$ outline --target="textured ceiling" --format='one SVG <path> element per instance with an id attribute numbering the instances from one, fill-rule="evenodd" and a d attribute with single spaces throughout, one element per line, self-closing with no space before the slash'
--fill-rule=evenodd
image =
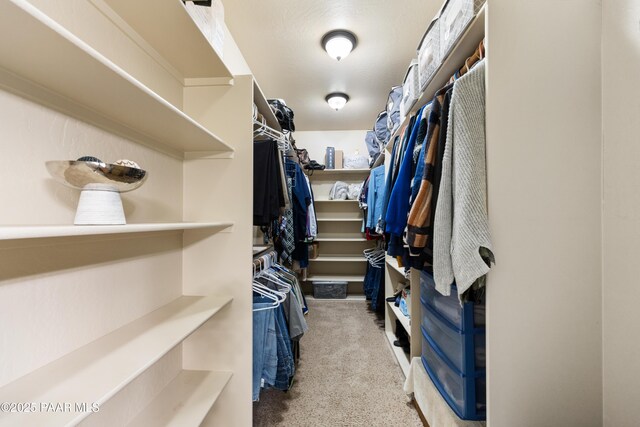
<path id="1" fill-rule="evenodd" d="M 384 108 L 390 87 L 401 83 L 410 60 L 416 56 L 416 48 L 426 28 L 443 0 L 414 0 L 392 1 L 370 0 L 224 0 L 226 23 L 260 85 L 268 98 L 282 98 L 294 110 L 296 130 L 342 130 L 371 128 L 378 113 Z M 329 57 L 319 43 L 325 33 L 334 29 L 348 29 L 358 36 L 358 46 L 348 57 L 338 62 Z M 327 94 L 336 91 L 345 92 L 352 98 L 343 109 L 337 112 L 331 109 L 324 100 Z"/>

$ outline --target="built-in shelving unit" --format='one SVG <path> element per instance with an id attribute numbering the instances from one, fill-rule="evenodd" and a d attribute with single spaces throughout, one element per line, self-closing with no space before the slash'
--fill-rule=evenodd
<path id="1" fill-rule="evenodd" d="M 155 427 L 159 426 L 172 427 L 199 426 L 233 375 L 228 372 L 196 371 L 192 370 L 184 370 L 158 395 L 127 427 Z"/>
<path id="2" fill-rule="evenodd" d="M 231 298 L 215 296 L 203 297 L 184 296 L 106 335 L 15 381 L 0 389 L 0 400 L 11 402 L 90 402 L 100 404 L 104 403 L 197 329 L 230 302 Z M 91 412 L 45 412 L 15 413 L 11 417 L 0 420 L 0 425 L 70 425 L 87 417 Z"/>
<path id="3" fill-rule="evenodd" d="M 385 313 L 385 332 L 392 350 L 398 361 L 399 365 L 406 377 L 409 373 L 412 359 L 420 360 L 422 349 L 420 287 L 420 275 L 418 270 L 410 269 L 408 275 L 396 258 L 387 255 L 385 265 L 385 297 L 393 296 L 399 290 L 407 285 L 410 292 L 409 317 L 405 316 L 392 302 L 387 302 Z M 388 153 L 392 152 L 394 139 L 403 132 L 413 115 L 423 106 L 432 100 L 437 90 L 445 86 L 452 76 L 474 52 L 484 37 L 485 31 L 485 6 L 479 12 L 441 63 L 431 79 L 420 92 L 418 98 L 408 110 L 406 116 L 396 131 L 392 134 L 386 147 Z M 423 389 L 415 391 L 416 401 L 430 424 L 436 423 L 451 425 L 469 425 L 459 419 L 447 418 L 446 422 L 442 419 L 438 419 L 441 413 L 453 414 L 444 400 L 437 392 L 431 395 L 436 397 L 427 404 L 420 398 L 425 394 Z M 396 331 L 399 327 L 403 328 L 409 337 L 410 348 L 408 353 L 392 344 L 396 339 Z M 422 367 L 416 375 L 422 380 L 427 377 L 429 388 L 433 385 Z M 385 153 L 381 156 L 388 167 L 392 159 L 390 155 Z M 436 419 L 433 413 L 425 410 L 438 407 Z M 420 387 L 420 382 L 416 381 L 415 386 Z M 375 164 L 383 164 L 381 159 Z"/>
<path id="4" fill-rule="evenodd" d="M 328 175 L 362 175 L 366 176 L 370 173 L 370 169 L 351 169 L 344 168 L 340 169 L 331 169 L 317 170 L 313 171 L 313 175 L 325 176 Z"/>
<path id="5" fill-rule="evenodd" d="M 310 282 L 313 281 L 341 281 L 353 283 L 352 282 L 358 283 L 364 281 L 364 275 L 342 275 L 320 274 L 313 274 L 307 276 L 306 281 Z"/>
<path id="6" fill-rule="evenodd" d="M 362 218 L 317 218 L 318 223 L 319 222 L 355 222 L 362 223 Z"/>
<path id="7" fill-rule="evenodd" d="M 411 358 L 420 356 L 421 350 L 420 320 L 413 322 L 411 317 L 407 317 L 393 302 L 387 302 L 387 306 L 385 312 L 385 331 L 391 347 L 398 360 L 399 365 L 406 376 L 408 374 Z M 393 257 L 387 256 L 385 264 L 385 297 L 392 296 L 407 284 L 411 294 L 409 310 L 409 316 L 420 316 L 420 305 L 419 294 L 420 290 L 419 275 L 418 271 L 411 269 L 409 277 L 406 277 L 404 268 L 399 267 L 397 260 Z M 410 350 L 407 354 L 402 348 L 394 346 L 393 342 L 396 340 L 397 319 L 400 323 L 402 328 L 407 332 L 410 342 Z"/>
<path id="8" fill-rule="evenodd" d="M 259 111 L 264 117 L 266 121 L 267 126 L 277 131 L 281 132 L 282 130 L 280 125 L 269 105 L 265 95 L 255 79 L 254 80 L 254 103 Z"/>
<path id="9" fill-rule="evenodd" d="M 323 241 L 332 242 L 366 242 L 367 240 L 366 238 L 362 237 L 363 238 L 355 237 L 319 237 L 314 240 L 314 241 L 319 242 L 325 242 Z"/>
<path id="10" fill-rule="evenodd" d="M 315 240 L 319 245 L 317 258 L 310 260 L 308 281 L 345 281 L 349 283 L 348 290 L 349 295 L 363 295 L 362 283 L 366 272 L 366 259 L 363 254 L 363 250 L 372 246 L 372 242 L 367 241 L 362 231 L 363 215 L 357 200 L 329 200 L 328 196 L 332 187 L 337 180 L 351 184 L 362 183 L 370 173 L 370 169 L 326 169 L 319 171 L 314 171 L 309 176 L 313 189 L 318 226 L 318 235 Z"/>
<path id="11" fill-rule="evenodd" d="M 3 23 L 0 27 L 0 72 L 0 86 L 79 119 L 154 148 L 168 150 L 176 155 L 188 152 L 217 152 L 232 153 L 233 149 L 220 138 L 144 85 L 83 41 L 44 14 L 25 0 L 13 0 L 0 3 L 0 13 L 3 17 Z M 24 52 L 48 52 L 47 54 L 25 55 Z"/>
<path id="12" fill-rule="evenodd" d="M 387 266 L 402 275 L 405 276 L 405 269 L 404 267 L 400 267 L 396 258 L 395 257 L 387 256 L 386 260 Z"/>
<path id="13" fill-rule="evenodd" d="M 388 307 L 389 307 L 395 316 L 401 323 L 402 325 L 405 329 L 409 336 L 411 336 L 411 323 L 410 319 L 406 316 L 402 312 L 399 308 L 395 306 L 395 304 L 391 302 L 387 302 Z"/>
<path id="14" fill-rule="evenodd" d="M 314 259 L 310 259 L 310 262 L 366 262 L 366 259 L 362 257 L 352 257 L 341 255 L 322 255 Z"/>
<path id="15" fill-rule="evenodd" d="M 233 78 L 232 73 L 222 59 L 192 20 L 181 1 L 165 0 L 139 0 L 135 1 L 121 0 L 89 0 L 117 25 L 131 36 L 131 30 L 177 70 L 184 79 L 203 78 Z"/>
<path id="16" fill-rule="evenodd" d="M 322 197 L 318 197 L 320 198 L 314 198 L 314 203 L 350 203 L 348 204 L 358 203 L 358 201 L 356 200 L 352 200 L 348 199 L 344 200 L 340 199 L 330 199 Z"/>
<path id="17" fill-rule="evenodd" d="M 410 356 L 405 352 L 403 348 L 395 346 L 393 343 L 397 338 L 392 331 L 386 331 L 385 335 L 391 347 L 393 353 L 396 358 L 401 369 L 405 377 L 408 375 L 410 366 Z"/>
<path id="18" fill-rule="evenodd" d="M 481 41 L 484 37 L 485 29 L 485 16 L 486 6 L 480 10 L 467 29 L 449 53 L 443 60 L 431 79 L 420 93 L 420 95 L 409 110 L 404 120 L 393 135 L 390 138 L 390 142 L 386 147 L 387 151 L 391 152 L 394 139 L 408 123 L 411 116 L 415 114 L 420 108 L 432 100 L 437 90 L 443 87 L 463 64 L 466 59 L 471 56 Z"/>
<path id="19" fill-rule="evenodd" d="M 249 425 L 251 421 L 251 329 L 251 292 L 237 283 L 251 283 L 251 197 L 238 199 L 237 194 L 251 195 L 251 181 L 245 179 L 253 160 L 251 140 L 252 103 L 256 101 L 271 126 L 276 121 L 231 35 L 225 30 L 225 60 L 208 42 L 180 0 L 93 0 L 76 2 L 9 0 L 0 3 L 0 100 L 3 111 L 0 134 L 6 143 L 3 173 L 12 183 L 5 196 L 13 205 L 0 213 L 0 257 L 4 274 L 0 281 L 0 310 L 3 316 L 0 398 L 8 402 L 88 403 L 87 410 L 39 411 L 28 413 L 0 413 L 0 425 L 75 425 L 79 423 L 109 425 Z M 83 155 L 138 161 L 151 173 L 147 185 L 123 201 L 129 224 L 108 226 L 61 225 L 74 213 L 78 195 L 52 182 L 42 165 L 46 160 L 78 158 Z M 230 347 L 225 338 L 231 328 L 239 339 Z M 100 404 L 100 414 L 91 414 L 91 404 Z M 220 396 L 226 405 L 213 405 Z"/>
<path id="20" fill-rule="evenodd" d="M 212 232 L 221 231 L 233 226 L 233 222 L 207 223 L 193 223 L 184 222 L 180 223 L 153 223 L 141 224 L 88 226 L 62 225 L 38 226 L 0 226 L 0 241 L 5 240 L 11 240 L 68 237 L 81 236 L 93 236 L 119 234 L 134 233 L 159 232 L 185 230 L 208 230 Z"/>

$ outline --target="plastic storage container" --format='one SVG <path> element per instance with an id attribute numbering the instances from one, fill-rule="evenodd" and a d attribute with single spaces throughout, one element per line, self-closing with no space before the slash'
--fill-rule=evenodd
<path id="1" fill-rule="evenodd" d="M 449 52 L 485 3 L 485 0 L 449 0 L 442 12 L 439 19 L 440 39 L 440 52 L 441 58 L 445 58 Z"/>
<path id="2" fill-rule="evenodd" d="M 313 288 L 314 298 L 323 299 L 346 299 L 347 295 L 347 288 L 348 282 L 338 281 L 323 281 L 321 282 L 315 281 L 312 282 Z"/>
<path id="3" fill-rule="evenodd" d="M 421 328 L 423 337 L 422 356 L 424 365 L 433 382 L 452 409 L 463 420 L 482 420 L 486 418 L 486 392 L 485 388 L 486 366 L 486 341 L 484 323 L 484 305 L 467 302 L 461 305 L 455 287 L 451 296 L 443 296 L 436 290 L 432 275 L 424 271 L 420 274 L 422 317 Z"/>
<path id="4" fill-rule="evenodd" d="M 418 63 L 416 59 L 412 60 L 403 80 L 403 95 L 400 107 L 400 112 L 401 122 L 406 117 L 415 102 L 418 98 L 419 91 L 418 72 Z"/>
<path id="5" fill-rule="evenodd" d="M 431 23 L 424 35 L 418 47 L 418 73 L 419 89 L 423 90 L 431 79 L 441 63 L 440 38 L 439 21 L 436 17 Z"/>
<path id="6" fill-rule="evenodd" d="M 466 375 L 456 370 L 445 361 L 428 337 L 423 328 L 422 362 L 430 378 L 445 400 L 456 414 L 463 420 L 486 420 L 486 371 L 479 371 Z"/>
<path id="7" fill-rule="evenodd" d="M 466 365 L 466 357 L 474 357 L 474 369 L 485 368 L 486 364 L 485 339 L 484 329 L 480 334 L 473 334 L 471 339 L 474 340 L 472 351 L 467 352 L 466 336 L 460 330 L 455 328 L 444 319 L 432 308 L 426 304 L 422 298 L 422 326 L 428 335 L 445 355 L 459 371 L 463 371 Z"/>
<path id="8" fill-rule="evenodd" d="M 436 310 L 437 312 L 459 329 L 463 329 L 463 314 L 464 308 L 460 303 L 455 285 L 453 285 L 451 295 L 447 296 L 443 295 L 435 289 L 435 284 L 432 274 L 425 272 L 420 275 L 421 293 L 421 299 Z M 473 324 L 477 327 L 485 325 L 485 306 L 477 304 L 473 306 Z"/>

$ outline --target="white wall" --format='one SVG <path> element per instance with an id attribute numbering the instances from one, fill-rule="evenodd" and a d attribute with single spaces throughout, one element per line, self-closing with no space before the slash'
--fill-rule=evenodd
<path id="1" fill-rule="evenodd" d="M 299 149 L 304 148 L 308 150 L 311 159 L 315 160 L 322 164 L 325 164 L 325 154 L 327 146 L 333 146 L 337 150 L 343 150 L 345 156 L 349 155 L 353 155 L 358 151 L 360 155 L 364 155 L 368 157 L 368 151 L 365 142 L 365 137 L 367 130 L 351 130 L 349 131 L 300 131 L 293 134 L 296 144 Z"/>
<path id="2" fill-rule="evenodd" d="M 640 75 L 640 3 L 636 0 L 603 0 L 603 94 L 604 176 L 603 243 L 603 306 L 604 426 L 627 427 L 640 425 L 640 343 L 637 332 L 640 325 L 640 310 L 637 305 L 640 300 L 640 264 L 638 260 L 640 240 L 640 146 L 638 136 L 640 132 L 640 87 L 637 82 Z"/>
<path id="3" fill-rule="evenodd" d="M 488 23 L 487 155 L 490 223 L 497 263 L 488 276 L 487 321 L 489 425 L 493 427 L 599 426 L 602 422 L 601 249 L 601 3 L 594 0 L 545 0 L 533 1 L 489 0 Z M 627 335 L 631 323 L 624 324 Z M 631 394 L 628 386 L 620 391 Z"/>

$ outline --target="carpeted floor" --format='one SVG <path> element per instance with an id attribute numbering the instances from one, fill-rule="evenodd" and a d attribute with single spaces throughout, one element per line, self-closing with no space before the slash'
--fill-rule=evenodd
<path id="1" fill-rule="evenodd" d="M 328 426 L 422 426 L 418 414 L 403 391 L 404 378 L 384 335 L 384 321 L 369 310 L 365 301 L 351 300 L 346 301 L 316 300 L 309 299 L 310 312 L 307 318 L 310 330 L 301 340 L 301 356 L 292 389 L 286 393 L 276 390 L 263 390 L 259 402 L 254 403 L 253 424 L 260 427 L 281 426 L 293 427 Z"/>

